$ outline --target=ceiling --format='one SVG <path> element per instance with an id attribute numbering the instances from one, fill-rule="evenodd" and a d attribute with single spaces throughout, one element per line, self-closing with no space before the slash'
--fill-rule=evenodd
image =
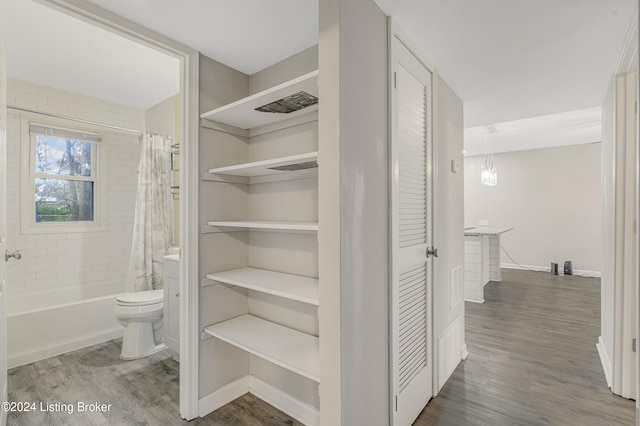
<path id="1" fill-rule="evenodd" d="M 7 54 L 7 73 L 10 77 L 80 94 L 139 109 L 144 110 L 179 92 L 179 75 L 178 60 L 76 19 L 32 1 L 18 0 L 1 0 L 0 5 L 0 17 Z"/>
<path id="2" fill-rule="evenodd" d="M 414 42 L 463 100 L 465 111 L 465 127 L 473 127 L 581 109 L 601 105 L 628 31 L 637 0 L 377 0 L 387 14 L 392 15 L 411 36 Z"/>
<path id="3" fill-rule="evenodd" d="M 403 31 L 464 101 L 465 127 L 470 128 L 548 115 L 552 127 L 557 114 L 577 111 L 577 115 L 601 104 L 628 31 L 636 0 L 482 0 L 376 0 L 385 13 L 392 15 Z M 118 98 L 118 103 L 145 106 L 164 99 L 166 87 L 176 90 L 175 61 L 131 43 L 103 31 L 88 26 L 30 1 L 20 0 L 3 0 L 0 6 L 8 55 L 8 71 L 10 76 L 83 93 L 64 87 L 56 79 L 88 91 L 101 89 L 106 93 L 89 96 Z M 318 21 L 318 0 L 192 0 L 185 2 L 170 0 L 88 0 L 97 5 L 174 39 L 240 71 L 251 74 L 317 43 Z M 65 71 L 57 68 L 58 62 L 74 64 Z M 148 85 L 150 94 L 135 93 Z M 161 82 L 160 76 L 165 74 L 173 83 Z"/>

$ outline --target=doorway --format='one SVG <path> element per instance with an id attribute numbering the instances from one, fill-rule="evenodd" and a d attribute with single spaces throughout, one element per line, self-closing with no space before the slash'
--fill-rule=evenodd
<path id="1" fill-rule="evenodd" d="M 197 181 L 197 168 L 185 166 L 193 163 L 195 155 L 192 147 L 197 139 L 197 93 L 198 58 L 197 53 L 188 48 L 97 8 L 84 9 L 63 1 L 43 1 L 42 4 L 27 2 L 31 7 L 52 8 L 68 19 L 73 19 L 106 32 L 113 38 L 118 38 L 130 44 L 136 44 L 151 54 L 165 56 L 175 63 L 177 80 L 176 87 L 181 96 L 173 102 L 177 119 L 182 124 L 176 131 L 176 137 L 181 143 L 178 170 L 194 171 L 190 174 L 184 173 L 180 182 L 181 194 L 178 204 L 181 213 L 177 230 L 181 238 L 182 265 L 187 264 L 187 260 L 195 251 L 194 238 L 190 237 L 190 230 L 196 221 L 197 209 L 194 213 L 188 206 L 193 206 L 198 192 L 190 190 Z M 193 369 L 197 370 L 197 364 L 181 363 L 181 385 L 187 390 L 181 393 L 181 413 L 184 418 L 196 417 L 195 402 L 190 405 L 186 401 L 197 401 L 196 397 L 190 398 L 189 393 L 194 391 L 189 379 L 194 377 Z M 113 123 L 121 119 L 129 119 L 130 125 L 114 126 L 131 128 L 135 130 L 144 130 L 144 119 L 139 120 L 114 111 L 111 118 L 107 117 L 103 120 L 85 120 L 99 122 Z M 69 109 L 65 111 L 62 104 L 57 111 L 49 111 L 51 115 L 80 118 L 87 112 L 78 105 L 78 110 Z M 193 268 L 182 266 L 179 269 L 180 282 L 188 282 L 191 277 L 197 275 Z M 194 292 L 185 287 L 180 293 L 182 305 L 186 305 L 188 299 L 195 297 Z M 33 91 L 33 96 L 43 96 L 40 100 L 46 103 L 46 86 L 39 85 Z M 37 99 L 33 105 L 23 104 L 21 108 L 37 112 L 38 108 Z M 118 155 L 114 154 L 112 160 L 123 162 L 128 154 L 124 152 Z M 188 347 L 189 336 L 183 333 L 183 344 Z M 191 357 L 187 349 L 181 352 L 183 359 Z M 197 312 L 189 312 L 184 318 L 197 317 Z M 188 328 L 186 321 L 180 321 L 183 330 L 196 328 Z M 119 172 L 113 169 L 108 176 L 117 177 Z M 18 247 L 24 241 L 18 240 L 13 243 Z M 118 130 L 109 129 L 108 131 L 121 135 Z M 96 263 L 96 276 L 100 274 L 99 267 Z M 51 90 L 48 94 L 55 95 L 57 91 Z M 56 33 L 49 33 L 50 37 L 55 38 Z M 33 85 L 25 84 L 30 90 Z M 42 94 L 37 94 L 40 86 Z M 50 247 L 52 253 L 56 248 Z M 183 307 L 181 312 L 187 312 Z M 15 198 L 9 202 L 16 202 Z"/>

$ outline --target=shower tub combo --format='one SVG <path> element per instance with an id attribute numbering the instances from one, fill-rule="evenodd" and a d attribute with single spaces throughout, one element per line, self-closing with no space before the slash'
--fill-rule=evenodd
<path id="1" fill-rule="evenodd" d="M 35 295 L 9 297 L 7 301 L 7 330 L 8 368 L 10 368 L 64 353 L 123 336 L 123 329 L 114 316 L 114 307 L 117 297 L 120 293 L 114 294 L 114 288 L 121 288 L 124 292 L 124 284 L 108 283 L 84 288 L 75 288 L 51 292 L 45 292 Z"/>

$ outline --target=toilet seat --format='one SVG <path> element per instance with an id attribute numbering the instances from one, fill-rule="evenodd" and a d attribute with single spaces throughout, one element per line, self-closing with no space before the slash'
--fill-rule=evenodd
<path id="1" fill-rule="evenodd" d="M 163 313 L 164 303 L 157 303 L 145 305 L 127 304 L 122 304 L 117 301 L 114 311 L 116 315 L 122 318 L 135 318 L 139 317 L 144 314 L 154 314 L 154 316 L 148 319 L 156 320 L 157 315 L 161 315 Z"/>
<path id="2" fill-rule="evenodd" d="M 118 296 L 116 300 L 116 303 L 121 306 L 145 306 L 160 303 L 164 301 L 164 289 L 159 289 L 157 290 L 152 290 L 128 293 L 125 293 Z"/>

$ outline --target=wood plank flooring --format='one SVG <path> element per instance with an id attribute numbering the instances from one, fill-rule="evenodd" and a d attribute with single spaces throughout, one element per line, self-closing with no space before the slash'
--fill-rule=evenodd
<path id="1" fill-rule="evenodd" d="M 173 360 L 169 351 L 164 351 L 145 358 L 132 361 L 124 361 L 119 358 L 121 343 L 119 339 L 8 370 L 9 401 L 36 403 L 36 412 L 9 413 L 7 425 L 11 426 L 98 425 L 136 425 L 163 426 L 168 425 L 225 426 L 301 425 L 300 423 L 254 396 L 247 394 L 205 417 L 187 423 L 179 417 L 179 365 Z M 111 404 L 110 410 L 105 412 L 77 412 L 77 402 Z M 40 402 L 72 405 L 73 413 L 69 414 L 68 410 L 40 412 Z"/>
<path id="2" fill-rule="evenodd" d="M 490 426 L 513 425 L 611 425 L 622 426 L 634 424 L 634 402 L 613 395 L 607 388 L 595 345 L 600 331 L 600 294 L 599 279 L 573 276 L 558 276 L 537 272 L 503 270 L 501 283 L 489 283 L 485 288 L 485 304 L 466 303 L 466 339 L 470 355 L 455 372 L 438 396 L 432 400 L 414 425 Z M 296 421 L 251 395 L 246 395 L 204 418 L 187 423 L 178 417 L 178 366 L 167 351 L 142 359 L 128 362 L 119 359 L 120 341 L 116 340 L 9 370 L 9 401 L 75 403 L 82 401 L 112 404 L 111 410 L 105 413 L 51 412 L 10 413 L 7 425 L 204 425 L 227 426 L 300 425 Z"/>
<path id="3" fill-rule="evenodd" d="M 485 288 L 485 304 L 466 303 L 466 339 L 469 355 L 454 373 L 438 396 L 430 402 L 417 420 L 414 425 L 478 425 L 482 426 L 515 425 L 614 425 L 618 426 L 633 425 L 635 420 L 635 402 L 614 395 L 608 390 L 595 345 L 600 332 L 600 279 L 574 276 L 553 276 L 548 273 L 512 270 L 502 270 L 502 282 L 490 282 Z"/>

